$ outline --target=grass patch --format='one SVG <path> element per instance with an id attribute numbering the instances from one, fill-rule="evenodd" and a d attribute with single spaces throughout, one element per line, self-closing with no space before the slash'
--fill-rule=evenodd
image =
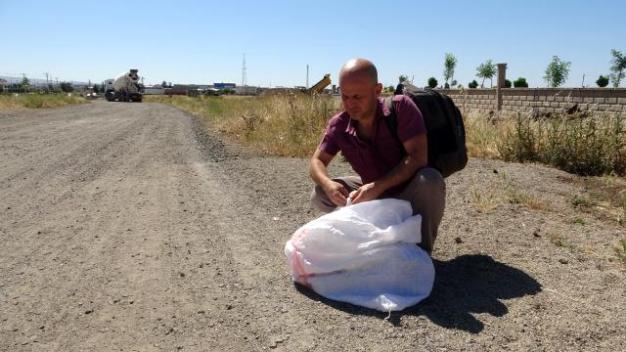
<path id="1" fill-rule="evenodd" d="M 264 154 L 287 156 L 307 157 L 311 155 L 317 146 L 328 119 L 339 110 L 339 100 L 333 97 L 300 95 L 280 96 L 251 97 L 224 96 L 220 97 L 189 97 L 181 96 L 167 97 L 163 96 L 155 97 L 147 97 L 146 101 L 170 104 L 207 119 L 221 132 L 226 134 L 240 142 Z"/>
<path id="2" fill-rule="evenodd" d="M 70 95 L 64 94 L 48 94 L 28 93 L 30 94 L 8 95 L 0 95 L 0 109 L 9 110 L 7 109 L 28 108 L 36 109 L 43 108 L 50 108 L 78 104 L 87 103 L 87 100 L 79 95 L 75 94 Z"/>
<path id="3" fill-rule="evenodd" d="M 501 143 L 501 139 L 510 127 L 512 120 L 499 120 L 486 118 L 484 115 L 473 113 L 466 115 L 464 120 L 466 131 L 466 147 L 470 156 L 495 159 L 501 157 L 497 146 Z"/>
<path id="4" fill-rule="evenodd" d="M 615 250 L 616 255 L 621 262 L 626 265 L 626 239 L 623 239 L 619 241 L 618 245 L 614 248 Z"/>
<path id="5" fill-rule="evenodd" d="M 466 140 L 469 156 L 483 157 L 522 162 L 538 162 L 554 166 L 562 170 L 579 175 L 626 175 L 626 129 L 623 119 L 618 116 L 608 116 L 564 115 L 559 117 L 539 119 L 520 114 L 494 119 L 482 114 L 469 113 L 465 116 Z"/>
<path id="6" fill-rule="evenodd" d="M 561 234 L 557 233 L 549 233 L 548 236 L 549 241 L 556 246 L 559 247 L 563 248 L 568 249 L 571 251 L 575 251 L 575 246 L 566 241 Z"/>
<path id="7" fill-rule="evenodd" d="M 550 210 L 550 205 L 546 202 L 540 198 L 536 196 L 513 187 L 514 186 L 509 186 L 506 193 L 508 201 L 513 204 L 517 204 L 522 205 L 530 209 L 535 210 Z"/>
<path id="8" fill-rule="evenodd" d="M 481 114 L 467 114 L 465 119 L 467 147 L 470 156 L 491 158 L 521 162 L 538 162 L 551 165 L 571 173 L 586 175 L 626 175 L 626 137 L 624 121 L 618 117 L 582 116 L 568 116 L 546 119 L 536 119 L 519 115 L 494 119 Z M 289 156 L 310 156 L 317 145 L 328 118 L 339 110 L 340 102 L 338 98 L 323 96 L 314 97 L 300 94 L 253 97 L 224 96 L 220 97 L 146 96 L 146 101 L 167 103 L 210 120 L 215 128 L 266 154 Z"/>
<path id="9" fill-rule="evenodd" d="M 581 193 L 575 195 L 571 200 L 571 204 L 576 208 L 603 218 L 613 220 L 623 226 L 626 226 L 626 180 L 624 177 L 610 176 L 603 176 L 601 177 L 585 177 L 581 178 L 577 181 L 582 189 Z"/>
<path id="10" fill-rule="evenodd" d="M 478 212 L 484 213 L 488 213 L 494 210 L 503 203 L 502 195 L 500 193 L 492 191 L 486 191 L 473 188 L 470 191 L 470 199 L 471 203 Z"/>
<path id="11" fill-rule="evenodd" d="M 519 114 L 515 120 L 514 127 L 505 129 L 504 136 L 498 141 L 498 148 L 501 158 L 506 161 L 530 162 L 539 162 L 551 165 L 568 172 L 580 175 L 604 175 L 614 173 L 620 175 L 626 174 L 626 139 L 624 123 L 622 119 L 617 116 L 611 117 L 589 116 L 564 117 L 545 119 L 535 119 Z"/>

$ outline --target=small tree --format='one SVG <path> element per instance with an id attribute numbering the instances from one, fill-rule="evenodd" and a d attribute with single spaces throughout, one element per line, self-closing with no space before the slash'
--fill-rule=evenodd
<path id="1" fill-rule="evenodd" d="M 571 62 L 566 61 L 562 61 L 558 56 L 553 56 L 552 60 L 546 69 L 544 78 L 546 81 L 549 87 L 555 88 L 560 86 L 567 80 L 569 73 Z"/>
<path id="2" fill-rule="evenodd" d="M 20 84 L 19 85 L 20 90 L 23 92 L 27 92 L 30 88 L 30 82 L 28 78 L 24 75 Z"/>
<path id="3" fill-rule="evenodd" d="M 505 88 L 511 88 L 512 86 L 512 82 L 510 80 L 506 79 L 505 80 Z"/>
<path id="4" fill-rule="evenodd" d="M 444 74 L 445 83 L 449 88 L 448 82 L 449 80 L 453 80 L 454 72 L 457 61 L 456 57 L 451 53 L 447 53 L 445 54 L 444 65 L 444 70 L 443 74 Z M 454 82 L 451 84 L 454 85 Z"/>
<path id="5" fill-rule="evenodd" d="M 476 80 L 472 80 L 472 81 L 468 83 L 468 88 L 477 88 L 478 86 L 478 84 Z"/>
<path id="6" fill-rule="evenodd" d="M 607 86 L 609 83 L 609 78 L 605 76 L 602 75 L 601 74 L 596 82 L 597 86 L 602 88 Z"/>
<path id="7" fill-rule="evenodd" d="M 433 88 L 437 87 L 438 83 L 438 82 L 434 77 L 430 77 L 428 80 L 428 87 Z"/>
<path id="8" fill-rule="evenodd" d="M 74 89 L 74 88 L 70 82 L 61 82 L 60 85 L 61 90 L 64 92 L 68 93 L 73 91 Z"/>
<path id="9" fill-rule="evenodd" d="M 481 84 L 481 88 L 485 87 L 484 86 L 484 82 L 487 77 L 490 81 L 490 87 L 492 87 L 493 86 L 492 81 L 493 76 L 496 74 L 496 65 L 492 63 L 492 62 L 491 58 L 484 63 L 480 64 L 477 68 L 477 77 L 482 78 Z"/>
<path id="10" fill-rule="evenodd" d="M 528 84 L 525 78 L 521 77 L 518 78 L 518 79 L 513 82 L 514 89 L 515 88 L 527 88 L 528 86 Z"/>
<path id="11" fill-rule="evenodd" d="M 408 76 L 403 74 L 399 76 L 399 83 L 401 83 L 408 82 Z"/>
<path id="12" fill-rule="evenodd" d="M 613 73 L 610 76 L 613 83 L 613 87 L 617 88 L 620 84 L 621 80 L 625 78 L 625 74 L 624 70 L 626 70 L 626 56 L 621 52 L 612 48 L 611 53 L 613 56 L 612 65 L 610 69 Z"/>

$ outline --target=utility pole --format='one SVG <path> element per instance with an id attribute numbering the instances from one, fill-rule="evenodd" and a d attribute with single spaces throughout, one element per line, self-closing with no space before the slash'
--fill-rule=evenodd
<path id="1" fill-rule="evenodd" d="M 241 85 L 244 86 L 246 86 L 247 82 L 247 76 L 246 78 L 247 72 L 246 63 L 245 52 L 243 55 L 242 72 L 242 81 Z"/>
<path id="2" fill-rule="evenodd" d="M 306 68 L 306 87 L 308 90 L 309 86 L 309 66 L 307 63 Z"/>

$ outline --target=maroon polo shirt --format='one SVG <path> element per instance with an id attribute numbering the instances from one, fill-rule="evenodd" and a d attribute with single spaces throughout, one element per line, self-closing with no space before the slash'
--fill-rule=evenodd
<path id="1" fill-rule="evenodd" d="M 340 150 L 354 170 L 361 178 L 364 184 L 372 182 L 382 178 L 404 158 L 405 152 L 382 119 L 390 114 L 382 98 L 379 97 L 373 135 L 369 141 L 359 138 L 356 129 L 358 122 L 351 119 L 347 112 L 341 112 L 331 118 L 328 123 L 320 145 L 319 149 L 331 155 L 336 155 Z M 409 97 L 402 95 L 397 95 L 393 97 L 397 119 L 397 134 L 400 140 L 404 142 L 418 135 L 427 132 L 421 112 Z M 401 187 L 394 187 L 389 193 L 394 193 Z"/>

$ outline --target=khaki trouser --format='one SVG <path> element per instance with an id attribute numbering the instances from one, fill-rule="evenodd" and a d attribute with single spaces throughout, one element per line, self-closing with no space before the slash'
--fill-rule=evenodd
<path id="1" fill-rule="evenodd" d="M 435 168 L 422 168 L 413 177 L 409 184 L 401 191 L 390 197 L 406 200 L 410 202 L 413 210 L 413 215 L 418 214 L 422 216 L 421 230 L 422 242 L 418 245 L 431 254 L 437 234 L 437 231 L 443 215 L 445 206 L 445 183 L 440 173 Z M 311 195 L 311 202 L 314 207 L 324 212 L 332 212 L 337 207 L 330 200 L 321 187 L 315 186 Z M 355 190 L 361 186 L 362 182 L 360 178 L 355 176 L 334 178 L 333 180 L 342 184 L 347 188 L 349 192 Z"/>

